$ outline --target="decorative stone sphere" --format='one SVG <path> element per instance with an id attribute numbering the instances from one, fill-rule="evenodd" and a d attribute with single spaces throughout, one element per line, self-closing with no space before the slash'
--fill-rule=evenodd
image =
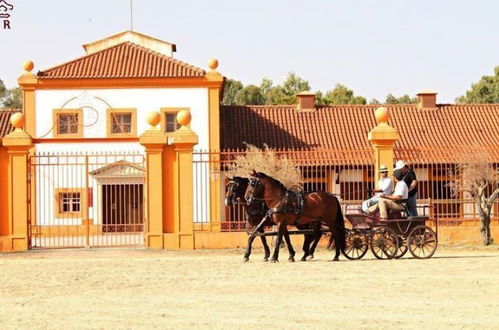
<path id="1" fill-rule="evenodd" d="M 23 67 L 25 71 L 30 72 L 34 67 L 34 63 L 30 60 L 23 62 Z"/>
<path id="2" fill-rule="evenodd" d="M 25 123 L 25 117 L 23 113 L 19 113 L 19 112 L 14 114 L 10 117 L 10 121 L 12 125 L 13 126 L 17 129 L 22 129 Z"/>
<path id="3" fill-rule="evenodd" d="M 213 70 L 216 70 L 218 66 L 218 60 L 214 58 L 208 61 L 208 67 Z"/>
<path id="4" fill-rule="evenodd" d="M 186 110 L 181 110 L 177 115 L 177 121 L 180 125 L 185 126 L 189 125 L 190 121 L 191 123 L 191 117 L 192 119 L 190 112 Z"/>
<path id="5" fill-rule="evenodd" d="M 376 121 L 379 123 L 387 123 L 389 119 L 389 112 L 387 108 L 385 107 L 380 107 L 376 109 L 375 114 Z"/>
<path id="6" fill-rule="evenodd" d="M 148 124 L 154 127 L 158 125 L 160 123 L 161 117 L 160 113 L 155 111 L 153 111 L 148 114 L 147 119 Z"/>

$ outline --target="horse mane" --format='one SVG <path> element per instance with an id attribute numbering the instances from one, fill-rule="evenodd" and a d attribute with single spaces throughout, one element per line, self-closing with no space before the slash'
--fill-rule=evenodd
<path id="1" fill-rule="evenodd" d="M 265 178 L 268 179 L 279 187 L 281 190 L 286 191 L 288 190 L 284 184 L 278 180 L 270 176 L 269 176 L 262 172 L 258 172 L 257 175 L 257 177 L 261 178 Z"/>
<path id="2" fill-rule="evenodd" d="M 248 183 L 249 181 L 249 179 L 245 177 L 235 176 L 231 179 L 239 182 L 244 182 Z"/>

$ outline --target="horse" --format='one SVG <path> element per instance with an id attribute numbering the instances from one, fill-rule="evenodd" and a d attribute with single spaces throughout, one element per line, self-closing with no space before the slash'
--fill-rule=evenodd
<path id="1" fill-rule="evenodd" d="M 225 205 L 228 207 L 233 206 L 236 202 L 240 202 L 244 197 L 249 182 L 249 178 L 238 177 L 234 177 L 228 182 L 225 197 Z M 248 205 L 244 202 L 245 216 L 246 220 L 249 226 L 253 228 L 257 227 L 265 216 L 267 215 L 268 209 L 264 201 L 256 201 L 256 200 Z M 300 261 L 306 261 L 308 257 L 314 258 L 314 252 L 321 235 L 319 230 L 319 237 L 314 236 L 306 233 L 303 244 L 303 250 L 304 254 Z M 248 239 L 248 244 L 244 256 L 244 261 L 247 262 L 251 253 L 252 245 L 256 235 L 250 235 Z M 264 261 L 267 261 L 270 256 L 270 249 L 267 244 L 265 236 L 260 235 L 265 252 Z M 264 234 L 264 226 L 273 226 L 273 224 L 268 216 L 267 219 L 257 229 L 258 233 Z M 308 229 L 312 226 L 306 225 L 304 226 L 298 226 L 297 229 Z M 289 236 L 285 236 L 288 248 L 293 246 L 289 242 Z M 292 254 L 290 251 L 291 256 L 290 260 L 294 259 L 294 249 Z M 309 245 L 313 242 L 312 250 Z M 317 242 L 313 241 L 314 237 Z"/>
<path id="2" fill-rule="evenodd" d="M 261 200 L 265 202 L 270 211 L 272 221 L 278 225 L 277 247 L 274 251 L 271 261 L 278 262 L 279 249 L 278 247 L 283 238 L 287 234 L 287 225 L 301 225 L 317 223 L 325 225 L 332 233 L 331 239 L 336 240 L 334 261 L 338 261 L 341 251 L 344 251 L 345 243 L 345 231 L 344 220 L 339 201 L 334 195 L 321 191 L 310 192 L 301 196 L 300 194 L 291 192 L 279 181 L 263 173 L 253 171 L 249 184 L 245 193 L 245 199 L 250 204 L 255 200 Z"/>

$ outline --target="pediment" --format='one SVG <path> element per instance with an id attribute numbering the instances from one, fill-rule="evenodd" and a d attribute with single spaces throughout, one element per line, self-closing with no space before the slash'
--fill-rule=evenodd
<path id="1" fill-rule="evenodd" d="M 124 177 L 131 178 L 131 177 L 135 178 L 139 177 L 143 178 L 145 175 L 145 168 L 136 164 L 125 161 L 122 160 L 102 167 L 89 173 L 96 179 L 101 178 L 109 178 Z"/>

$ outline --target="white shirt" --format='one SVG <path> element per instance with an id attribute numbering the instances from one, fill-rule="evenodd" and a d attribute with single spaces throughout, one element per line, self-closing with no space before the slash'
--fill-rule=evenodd
<path id="1" fill-rule="evenodd" d="M 408 188 L 406 183 L 402 180 L 402 181 L 397 182 L 393 195 L 398 196 L 400 196 L 402 200 L 407 199 L 408 197 Z"/>
<path id="2" fill-rule="evenodd" d="M 378 183 L 378 189 L 380 189 L 383 191 L 382 194 L 389 195 L 392 193 L 393 189 L 393 183 L 391 178 L 389 177 L 384 177 L 386 178 L 381 178 Z"/>

